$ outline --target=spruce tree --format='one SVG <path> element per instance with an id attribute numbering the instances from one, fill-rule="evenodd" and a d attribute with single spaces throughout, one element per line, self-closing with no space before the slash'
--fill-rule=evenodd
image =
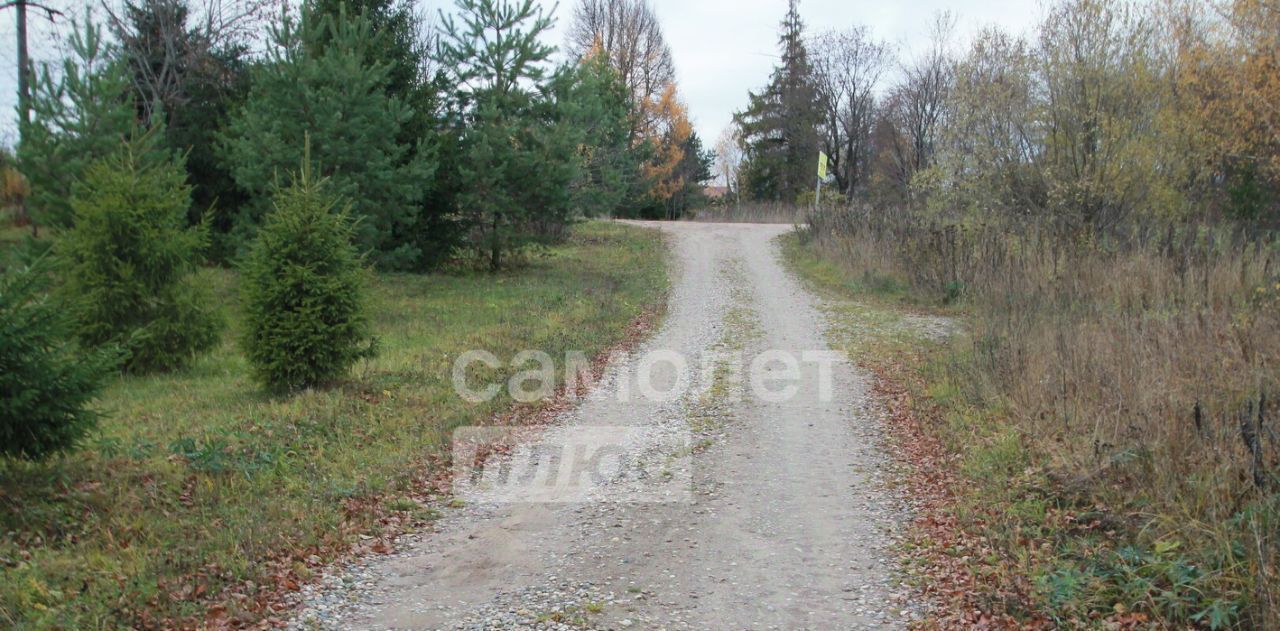
<path id="1" fill-rule="evenodd" d="M 416 148 L 402 137 L 402 128 L 412 120 L 413 110 L 403 100 L 388 92 L 391 65 L 370 61 L 365 47 L 379 41 L 371 35 L 370 20 L 356 14 L 337 18 L 317 12 L 312 4 L 305 4 L 298 23 L 286 18 L 274 31 L 275 44 L 268 57 L 253 73 L 253 88 L 243 108 L 234 114 L 220 144 L 237 184 L 252 200 L 237 219 L 237 229 L 246 243 L 270 207 L 271 194 L 277 185 L 288 187 L 292 173 L 303 158 L 303 137 L 309 133 L 314 170 L 329 180 L 333 193 L 351 202 L 353 216 L 357 217 L 356 242 L 382 268 L 401 269 L 415 267 L 423 254 L 418 243 L 404 237 L 413 231 L 434 168 L 428 146 Z"/>
<path id="2" fill-rule="evenodd" d="M 735 118 L 740 126 L 746 155 L 741 176 L 746 193 L 756 199 L 792 201 L 814 184 L 821 116 L 812 68 L 804 42 L 804 26 L 798 12 L 798 0 L 789 0 L 789 10 L 783 21 L 780 38 L 781 62 L 773 71 L 769 83 L 761 93 L 750 93 L 750 102 L 746 111 L 737 114 Z"/>
<path id="3" fill-rule="evenodd" d="M 347 206 L 341 209 L 325 183 L 312 177 L 309 158 L 288 187 L 276 192 L 273 210 L 268 214 L 242 266 L 242 290 L 245 318 L 241 345 L 252 366 L 255 378 L 270 391 L 285 392 L 326 384 L 344 375 L 356 360 L 373 355 L 374 345 L 369 335 L 362 289 L 368 280 L 359 255 L 352 243 L 353 225 Z"/>
<path id="4" fill-rule="evenodd" d="M 66 278 L 60 289 L 77 316 L 77 335 L 84 346 L 95 348 L 118 343 L 129 350 L 125 368 L 136 371 L 178 369 L 217 343 L 222 323 L 214 311 L 211 297 L 189 277 L 208 238 L 203 226 L 188 227 L 187 216 L 191 192 L 180 160 L 141 160 L 156 140 L 154 133 L 123 145 L 114 156 L 90 164 L 72 199 L 74 226 L 54 245 Z"/>
<path id="5" fill-rule="evenodd" d="M 41 260 L 35 267 L 24 267 L 0 273 L 0 455 L 31 459 L 39 459 L 71 447 L 95 425 L 99 415 L 89 405 L 120 358 L 118 348 L 108 347 L 83 353 L 71 343 L 73 323 L 64 306 L 49 298 L 47 291 L 49 275 Z"/>
<path id="6" fill-rule="evenodd" d="M 698 133 L 692 132 L 683 146 L 683 156 L 676 169 L 683 183 L 682 187 L 673 194 L 669 202 L 672 207 L 671 217 L 683 217 L 691 211 L 706 205 L 708 201 L 704 192 L 704 185 L 713 178 L 712 169 L 715 163 L 715 155 L 713 151 L 704 148 Z"/>

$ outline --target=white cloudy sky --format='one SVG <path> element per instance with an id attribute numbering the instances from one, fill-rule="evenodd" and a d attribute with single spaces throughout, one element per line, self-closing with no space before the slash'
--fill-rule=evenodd
<path id="1" fill-rule="evenodd" d="M 697 130 L 708 146 L 729 122 L 733 112 L 745 106 L 747 91 L 763 86 L 776 59 L 778 25 L 787 8 L 785 0 L 652 0 L 674 54 L 681 92 Z M 1029 32 L 1042 13 L 1041 3 L 1035 0 L 801 0 L 800 12 L 811 32 L 862 24 L 870 27 L 876 36 L 896 46 L 903 57 L 923 48 L 935 12 L 949 9 L 959 17 L 958 39 L 962 41 L 983 25 L 996 24 L 1016 33 Z M 0 143 L 13 144 L 16 96 L 16 39 L 13 10 L 0 11 Z M 55 27 L 34 13 L 29 19 L 33 33 L 33 57 L 39 62 L 57 57 L 51 42 Z M 557 29 L 548 36 L 552 43 L 562 44 L 574 0 L 566 0 L 559 5 Z M 79 14 L 96 1 L 46 0 L 53 6 Z M 452 2 L 423 2 L 425 10 L 433 14 L 437 7 L 450 7 Z"/>

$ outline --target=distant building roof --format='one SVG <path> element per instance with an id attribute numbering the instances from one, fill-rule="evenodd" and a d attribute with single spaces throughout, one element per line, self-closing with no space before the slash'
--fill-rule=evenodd
<path id="1" fill-rule="evenodd" d="M 722 186 L 706 186 L 703 190 L 704 194 L 709 198 L 716 199 L 723 197 L 729 194 L 729 190 L 728 187 Z"/>

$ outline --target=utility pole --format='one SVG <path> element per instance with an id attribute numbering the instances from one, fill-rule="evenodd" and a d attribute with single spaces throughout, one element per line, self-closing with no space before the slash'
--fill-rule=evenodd
<path id="1" fill-rule="evenodd" d="M 20 143 L 27 127 L 30 122 L 32 71 L 32 65 L 30 60 L 27 15 L 28 6 L 44 11 L 51 22 L 57 16 L 62 16 L 61 12 L 53 8 L 25 0 L 11 0 L 0 5 L 0 10 L 10 8 L 16 9 L 18 72 L 18 83 L 19 125 Z"/>
<path id="2" fill-rule="evenodd" d="M 18 56 L 18 80 L 20 123 L 20 134 L 30 122 L 29 115 L 30 92 L 29 73 L 29 60 L 27 30 L 27 18 L 26 5 L 24 1 L 20 0 L 15 4 L 16 12 Z"/>
<path id="3" fill-rule="evenodd" d="M 52 21 L 63 13 L 55 9 L 25 0 L 11 0 L 0 5 L 0 10 L 11 8 L 16 9 L 18 73 L 19 147 L 21 146 L 30 123 L 32 71 L 32 65 L 30 60 L 27 15 L 27 9 L 29 5 L 46 12 L 48 19 Z M 31 220 L 24 195 L 18 202 L 18 216 L 31 223 L 33 237 L 39 237 L 38 225 Z"/>

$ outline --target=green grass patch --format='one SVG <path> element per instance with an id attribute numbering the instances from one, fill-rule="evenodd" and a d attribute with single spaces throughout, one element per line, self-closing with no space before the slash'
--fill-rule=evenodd
<path id="1" fill-rule="evenodd" d="M 788 266 L 807 282 L 820 290 L 847 295 L 855 295 L 864 300 L 906 302 L 915 300 L 908 286 L 891 276 L 871 274 L 854 275 L 845 267 L 806 244 L 799 232 L 795 231 L 782 235 L 779 239 L 779 245 Z"/>
<path id="2" fill-rule="evenodd" d="M 24 241 L 27 237 L 31 235 L 31 228 L 27 226 L 18 226 L 11 223 L 0 224 L 0 247 L 10 247 Z"/>
<path id="3" fill-rule="evenodd" d="M 851 279 L 847 270 L 803 242 L 798 231 L 779 236 L 777 241 L 783 256 L 784 265 L 799 277 L 808 288 L 826 299 L 818 305 L 828 320 L 829 343 L 855 360 L 890 355 L 902 350 L 930 344 L 927 334 L 910 319 L 925 312 L 938 312 L 938 308 L 924 309 L 912 299 L 904 287 L 890 281 L 869 284 Z"/>
<path id="4" fill-rule="evenodd" d="M 512 404 L 504 395 L 487 404 L 469 404 L 454 393 L 450 379 L 453 359 L 468 349 L 485 349 L 506 360 L 521 349 L 541 349 L 562 360 L 566 351 L 601 352 L 622 339 L 633 319 L 661 302 L 668 286 L 662 237 L 653 231 L 594 221 L 577 227 L 566 244 L 548 249 L 520 270 L 497 274 L 381 275 L 370 289 L 374 329 L 381 342 L 381 355 L 360 365 L 342 386 L 281 399 L 266 395 L 253 384 L 230 331 L 218 349 L 182 373 L 117 379 L 100 401 L 109 415 L 81 451 L 46 463 L 0 462 L 0 627 L 89 628 L 154 625 L 181 618 L 201 619 L 212 597 L 235 585 L 240 596 L 223 599 L 227 616 L 247 615 L 254 597 L 282 570 L 307 570 L 298 560 L 315 553 L 323 560 L 379 529 L 375 513 L 361 509 L 370 503 L 428 518 L 437 516 L 410 499 L 413 472 L 445 448 L 452 428 L 481 422 Z M 214 289 L 231 322 L 238 322 L 236 274 L 225 270 L 203 270 L 200 281 Z M 488 376 L 504 380 L 512 371 L 504 368 Z"/>

